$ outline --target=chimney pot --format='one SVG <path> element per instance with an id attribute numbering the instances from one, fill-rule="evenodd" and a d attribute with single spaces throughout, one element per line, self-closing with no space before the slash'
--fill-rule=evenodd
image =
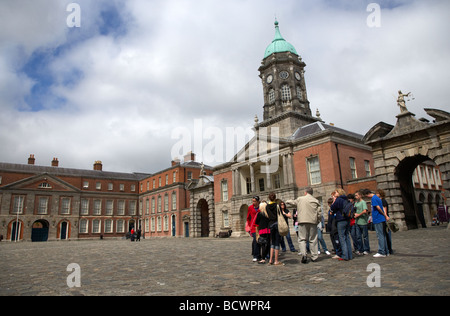
<path id="1" fill-rule="evenodd" d="M 98 171 L 102 171 L 102 161 L 95 161 L 94 166 L 94 170 Z"/>
<path id="2" fill-rule="evenodd" d="M 28 164 L 30 165 L 34 165 L 35 163 L 35 161 L 34 154 L 30 154 L 30 157 L 28 159 Z"/>
<path id="3" fill-rule="evenodd" d="M 184 162 L 193 161 L 195 161 L 195 154 L 191 151 L 187 153 L 184 157 Z"/>
<path id="4" fill-rule="evenodd" d="M 59 165 L 59 163 L 58 158 L 56 158 L 54 157 L 51 163 L 51 166 L 54 167 L 58 167 Z"/>

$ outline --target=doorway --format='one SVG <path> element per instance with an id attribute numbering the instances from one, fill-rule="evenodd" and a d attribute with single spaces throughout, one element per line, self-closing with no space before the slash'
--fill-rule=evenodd
<path id="1" fill-rule="evenodd" d="M 210 221 L 209 216 L 209 210 L 207 201 L 205 199 L 201 199 L 198 203 L 198 207 L 197 208 L 199 211 L 201 218 L 201 237 L 209 237 L 210 232 L 209 221 Z"/>
<path id="2" fill-rule="evenodd" d="M 33 223 L 32 228 L 31 241 L 34 242 L 44 242 L 48 240 L 49 226 L 49 225 L 48 221 L 44 220 L 38 220 Z"/>

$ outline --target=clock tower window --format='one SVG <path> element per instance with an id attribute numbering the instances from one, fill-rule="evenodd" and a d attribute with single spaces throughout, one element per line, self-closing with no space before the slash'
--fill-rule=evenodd
<path id="1" fill-rule="evenodd" d="M 271 104 L 275 103 L 275 93 L 274 89 L 270 89 L 269 92 L 268 96 L 269 102 L 269 104 Z"/>
<path id="2" fill-rule="evenodd" d="M 281 87 L 282 96 L 282 100 L 285 101 L 290 101 L 291 99 L 291 91 L 289 85 L 286 84 Z"/>
<path id="3" fill-rule="evenodd" d="M 297 85 L 296 90 L 297 96 L 299 100 L 303 100 L 303 93 L 300 87 L 298 86 Z"/>

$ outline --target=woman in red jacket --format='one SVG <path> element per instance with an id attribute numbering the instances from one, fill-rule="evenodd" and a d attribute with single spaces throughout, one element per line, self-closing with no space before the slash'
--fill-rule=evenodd
<path id="1" fill-rule="evenodd" d="M 256 233 L 255 222 L 259 209 L 260 200 L 259 196 L 254 196 L 252 199 L 252 205 L 248 206 L 247 223 L 247 228 L 248 226 L 250 230 L 249 232 L 252 237 L 253 237 L 252 246 L 252 250 L 253 262 L 261 261 L 260 246 L 257 242 L 256 237 Z"/>

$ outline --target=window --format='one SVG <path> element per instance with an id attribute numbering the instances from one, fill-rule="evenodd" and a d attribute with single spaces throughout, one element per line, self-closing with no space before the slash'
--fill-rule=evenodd
<path id="1" fill-rule="evenodd" d="M 157 231 L 161 231 L 162 229 L 161 217 L 159 217 L 161 216 L 157 217 Z"/>
<path id="2" fill-rule="evenodd" d="M 300 87 L 298 86 L 297 85 L 296 90 L 297 97 L 299 100 L 303 100 L 303 93 Z"/>
<path id="3" fill-rule="evenodd" d="M 116 232 L 119 233 L 124 233 L 124 220 L 117 220 L 116 225 Z"/>
<path id="4" fill-rule="evenodd" d="M 48 213 L 48 197 L 39 197 L 38 211 L 38 215 L 43 215 Z"/>
<path id="5" fill-rule="evenodd" d="M 157 188 L 156 187 L 156 181 L 154 178 L 152 181 L 153 189 Z"/>
<path id="6" fill-rule="evenodd" d="M 259 188 L 260 192 L 263 192 L 265 189 L 264 180 L 262 177 L 261 180 L 260 178 L 258 182 L 259 184 Z"/>
<path id="7" fill-rule="evenodd" d="M 158 180 L 158 187 L 161 187 L 162 183 L 162 180 L 161 175 Z"/>
<path id="8" fill-rule="evenodd" d="M 250 178 L 246 178 L 246 188 L 247 194 L 250 194 L 251 192 L 251 180 Z"/>
<path id="9" fill-rule="evenodd" d="M 192 180 L 192 172 L 190 171 L 188 171 L 187 176 L 187 180 Z"/>
<path id="10" fill-rule="evenodd" d="M 434 169 L 436 181 L 436 185 L 440 185 L 438 186 L 442 185 L 442 182 L 440 177 L 440 173 L 438 169 Z"/>
<path id="11" fill-rule="evenodd" d="M 89 200 L 87 199 L 81 199 L 81 204 L 80 215 L 88 215 L 89 213 Z"/>
<path id="12" fill-rule="evenodd" d="M 93 228 L 92 232 L 95 233 L 100 233 L 101 229 L 100 220 L 93 220 Z"/>
<path id="13" fill-rule="evenodd" d="M 93 215 L 101 215 L 101 200 L 94 200 L 94 208 Z"/>
<path id="14" fill-rule="evenodd" d="M 131 191 L 134 192 L 136 191 L 136 185 L 132 184 L 130 188 Z"/>
<path id="15" fill-rule="evenodd" d="M 307 159 L 307 163 L 308 167 L 310 184 L 312 185 L 321 183 L 321 176 L 319 160 L 318 156 L 314 157 L 312 157 Z"/>
<path id="16" fill-rule="evenodd" d="M 222 201 L 228 201 L 228 182 L 227 180 L 223 180 L 221 184 L 222 197 Z"/>
<path id="17" fill-rule="evenodd" d="M 70 205 L 71 199 L 69 198 L 62 198 L 61 203 L 61 214 L 70 214 Z"/>
<path id="18" fill-rule="evenodd" d="M 144 225 L 145 232 L 149 232 L 149 218 L 146 218 L 145 221 L 145 227 Z"/>
<path id="19" fill-rule="evenodd" d="M 173 175 L 173 183 L 176 183 L 176 173 L 174 170 Z"/>
<path id="20" fill-rule="evenodd" d="M 124 191 L 125 189 L 125 185 L 123 184 L 119 184 L 119 189 L 120 191 Z"/>
<path id="21" fill-rule="evenodd" d="M 291 99 L 291 91 L 289 85 L 286 85 L 286 84 L 281 87 L 282 96 L 282 100 L 285 101 L 290 101 Z"/>
<path id="22" fill-rule="evenodd" d="M 229 227 L 229 219 L 228 210 L 224 210 L 222 214 L 223 214 L 223 227 Z"/>
<path id="23" fill-rule="evenodd" d="M 44 183 L 40 183 L 38 187 L 39 188 L 48 189 L 52 188 L 50 184 L 46 182 L 42 182 Z"/>
<path id="24" fill-rule="evenodd" d="M 274 89 L 270 89 L 269 91 L 268 98 L 269 104 L 271 104 L 275 103 L 275 93 Z"/>
<path id="25" fill-rule="evenodd" d="M 164 216 L 163 223 L 164 231 L 168 231 L 169 229 L 169 218 L 166 214 L 166 216 Z"/>
<path id="26" fill-rule="evenodd" d="M 147 181 L 146 186 L 147 191 L 151 190 L 150 189 L 150 183 L 151 182 Z"/>
<path id="27" fill-rule="evenodd" d="M 85 219 L 81 219 L 80 222 L 80 228 L 79 232 L 82 233 L 88 233 L 88 221 Z"/>
<path id="28" fill-rule="evenodd" d="M 96 182 L 96 189 L 99 190 L 101 189 L 101 182 Z"/>
<path id="29" fill-rule="evenodd" d="M 136 201 L 130 201 L 129 204 L 129 215 L 136 215 Z"/>
<path id="30" fill-rule="evenodd" d="M 157 209 L 158 213 L 161 213 L 162 207 L 162 200 L 161 196 L 158 196 L 158 202 Z"/>
<path id="31" fill-rule="evenodd" d="M 274 188 L 277 189 L 281 188 L 280 174 L 276 174 L 273 176 L 273 180 Z"/>
<path id="32" fill-rule="evenodd" d="M 166 193 L 164 197 L 164 211 L 168 211 L 169 209 L 169 197 L 167 193 Z"/>
<path id="33" fill-rule="evenodd" d="M 350 162 L 350 167 L 352 179 L 358 178 L 357 177 L 356 163 L 355 158 L 351 157 L 349 158 Z"/>
<path id="34" fill-rule="evenodd" d="M 370 177 L 371 175 L 370 162 L 368 160 L 364 160 L 365 167 L 366 177 Z"/>
<path id="35" fill-rule="evenodd" d="M 125 201 L 123 200 L 119 200 L 118 202 L 117 211 L 117 215 L 125 215 Z"/>
<path id="36" fill-rule="evenodd" d="M 152 217 L 150 223 L 151 227 L 150 225 L 150 228 L 153 233 L 155 230 L 155 219 L 156 218 Z"/>
<path id="37" fill-rule="evenodd" d="M 113 183 L 108 183 L 108 190 L 111 191 L 113 190 Z"/>
<path id="38" fill-rule="evenodd" d="M 151 204 L 151 213 L 154 214 L 155 212 L 155 199 L 156 198 L 152 197 Z"/>
<path id="39" fill-rule="evenodd" d="M 149 199 L 146 199 L 145 202 L 146 206 L 145 207 L 145 214 L 148 215 L 149 215 L 150 203 Z"/>
<path id="40" fill-rule="evenodd" d="M 113 215 L 113 208 L 114 204 L 113 202 L 115 201 L 111 200 L 107 200 L 106 203 L 106 215 Z"/>
<path id="41" fill-rule="evenodd" d="M 113 231 L 113 221 L 111 219 L 107 219 L 106 221 L 105 219 L 105 233 L 112 233 Z"/>
<path id="42" fill-rule="evenodd" d="M 23 214 L 24 208 L 24 201 L 25 197 L 23 196 L 17 196 L 14 198 L 13 213 L 14 214 Z"/>
<path id="43" fill-rule="evenodd" d="M 169 176 L 167 173 L 165 176 L 165 185 L 168 185 L 169 183 Z"/>
<path id="44" fill-rule="evenodd" d="M 176 192 L 173 192 L 172 195 L 172 210 L 176 210 L 177 208 L 177 197 Z"/>

